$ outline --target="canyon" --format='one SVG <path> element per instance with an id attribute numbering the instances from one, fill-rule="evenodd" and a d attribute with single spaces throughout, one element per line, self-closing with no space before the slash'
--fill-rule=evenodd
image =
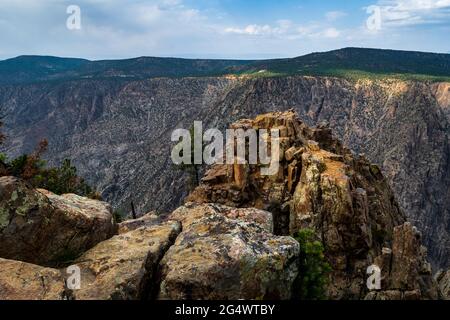
<path id="1" fill-rule="evenodd" d="M 189 129 L 196 120 L 202 121 L 205 127 L 223 130 L 238 119 L 254 117 L 267 112 L 293 109 L 306 124 L 331 128 L 334 135 L 356 154 L 363 154 L 381 168 L 408 218 L 421 231 L 434 269 L 445 268 L 450 265 L 450 149 L 449 145 L 450 119 L 450 82 L 397 79 L 393 77 L 352 79 L 318 75 L 292 75 L 268 77 L 256 77 L 237 74 L 163 77 L 125 79 L 116 76 L 118 72 L 107 71 L 105 77 L 36 81 L 0 85 L 0 104 L 6 109 L 5 128 L 7 140 L 3 149 L 10 158 L 32 150 L 41 138 L 48 138 L 49 150 L 46 156 L 50 164 L 58 164 L 65 158 L 71 158 L 79 169 L 79 173 L 100 191 L 104 199 L 127 214 L 132 200 L 141 214 L 154 210 L 163 214 L 174 210 L 192 190 L 188 175 L 174 166 L 170 158 L 172 131 L 178 128 Z M 445 71 L 447 64 L 441 63 Z"/>
<path id="2" fill-rule="evenodd" d="M 165 214 L 151 213 L 119 223 L 115 222 L 110 204 L 70 194 L 57 195 L 45 190 L 33 188 L 17 177 L 0 176 L 0 242 L 9 244 L 0 249 L 0 299 L 97 300 L 239 300 L 282 300 L 299 299 L 300 290 L 307 288 L 301 279 L 313 276 L 303 268 L 308 242 L 303 248 L 296 235 L 297 231 L 311 230 L 316 242 L 323 243 L 323 255 L 331 266 L 324 276 L 329 280 L 323 283 L 324 296 L 314 297 L 327 299 L 408 300 L 448 298 L 448 276 L 443 273 L 434 279 L 421 234 L 407 219 L 379 168 L 361 155 L 355 155 L 337 139 L 327 127 L 311 128 L 298 118 L 293 110 L 259 115 L 253 119 L 242 119 L 230 125 L 233 129 L 280 130 L 280 166 L 277 175 L 264 176 L 258 164 L 215 164 L 207 171 L 200 184 L 175 211 Z M 379 289 L 366 286 L 367 267 L 377 265 L 381 273 Z M 79 288 L 68 286 L 68 269 L 78 270 Z"/>

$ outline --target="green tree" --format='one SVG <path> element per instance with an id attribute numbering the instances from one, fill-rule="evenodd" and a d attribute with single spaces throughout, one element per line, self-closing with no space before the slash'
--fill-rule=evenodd
<path id="1" fill-rule="evenodd" d="M 61 166 L 47 169 L 43 169 L 33 177 L 31 183 L 36 187 L 46 189 L 54 193 L 59 194 L 74 193 L 83 196 L 99 199 L 99 195 L 95 192 L 92 189 L 83 179 L 77 175 L 77 170 L 75 166 L 73 166 L 70 159 L 64 159 Z"/>
<path id="2" fill-rule="evenodd" d="M 183 164 L 177 165 L 178 168 L 188 174 L 190 178 L 190 187 L 191 189 L 195 189 L 200 183 L 200 175 L 201 165 L 197 164 L 195 164 L 194 157 L 194 150 L 195 146 L 194 141 L 194 127 L 192 126 L 189 131 L 190 131 L 191 143 L 191 155 L 190 164 Z"/>
<path id="3" fill-rule="evenodd" d="M 325 293 L 328 280 L 328 275 L 331 269 L 325 258 L 323 244 L 319 241 L 317 239 L 313 230 L 309 229 L 302 229 L 293 236 L 300 243 L 299 274 L 295 284 L 295 294 L 297 299 L 304 300 L 318 300 L 327 298 Z"/>
<path id="4" fill-rule="evenodd" d="M 42 155 L 46 152 L 48 144 L 46 140 L 42 140 L 34 152 L 30 154 L 24 154 L 8 162 L 4 161 L 4 165 L 6 169 L 6 174 L 18 177 L 30 183 L 33 187 L 45 189 L 59 195 L 68 193 L 72 193 L 91 198 L 101 200 L 100 194 L 92 189 L 85 181 L 84 179 L 78 176 L 76 167 L 72 165 L 71 159 L 64 159 L 61 166 L 48 168 L 45 160 L 42 159 Z"/>

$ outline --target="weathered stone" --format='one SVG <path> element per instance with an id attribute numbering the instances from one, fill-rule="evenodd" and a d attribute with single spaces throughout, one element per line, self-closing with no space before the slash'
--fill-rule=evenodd
<path id="1" fill-rule="evenodd" d="M 151 226 L 159 223 L 161 219 L 154 212 L 150 212 L 137 219 L 132 219 L 124 221 L 118 224 L 118 233 L 121 234 L 129 232 L 145 226 Z"/>
<path id="2" fill-rule="evenodd" d="M 296 147 L 292 147 L 287 150 L 286 149 L 285 155 L 285 159 L 288 161 L 292 161 L 294 158 L 294 156 L 298 150 Z"/>
<path id="3" fill-rule="evenodd" d="M 298 179 L 298 171 L 299 169 L 297 165 L 297 161 L 295 160 L 290 164 L 288 166 L 287 187 L 288 193 L 293 191 Z"/>
<path id="4" fill-rule="evenodd" d="M 307 148 L 311 151 L 319 151 L 320 149 L 318 142 L 311 140 L 309 140 L 307 146 Z"/>
<path id="5" fill-rule="evenodd" d="M 183 225 L 183 231 L 161 261 L 161 287 L 158 299 L 290 299 L 292 292 L 292 285 L 298 273 L 296 259 L 299 253 L 299 243 L 289 237 L 276 237 L 267 232 L 256 224 L 230 219 L 220 214 L 208 214 L 201 218 Z"/>
<path id="6" fill-rule="evenodd" d="M 81 289 L 74 291 L 74 298 L 78 300 L 133 300 L 149 298 L 155 288 L 152 286 L 157 285 L 157 279 L 154 277 L 158 263 L 171 245 L 182 228 L 178 222 L 169 221 L 163 224 L 140 228 L 112 238 L 99 244 L 82 255 L 75 263 L 81 270 Z"/>
<path id="7" fill-rule="evenodd" d="M 304 228 L 313 229 L 324 244 L 326 257 L 332 267 L 331 280 L 328 287 L 328 296 L 333 299 L 363 299 L 369 291 L 366 286 L 367 268 L 375 262 L 382 270 L 382 291 L 392 291 L 383 297 L 394 297 L 393 291 L 400 291 L 400 297 L 411 299 L 418 295 L 410 293 L 420 291 L 420 298 L 435 298 L 436 287 L 431 278 L 430 265 L 426 259 L 426 253 L 419 240 L 411 244 L 408 236 L 402 237 L 398 231 L 394 236 L 394 228 L 403 225 L 406 219 L 394 197 L 393 193 L 378 167 L 372 164 L 362 155 L 356 157 L 337 140 L 333 137 L 329 128 L 309 128 L 299 121 L 293 111 L 272 113 L 258 116 L 252 126 L 268 130 L 281 124 L 289 128 L 293 128 L 294 136 L 284 137 L 284 141 L 289 141 L 287 157 L 279 163 L 280 169 L 276 175 L 267 177 L 260 174 L 260 166 L 250 166 L 241 193 L 246 191 L 250 197 L 235 202 L 220 198 L 221 190 L 230 190 L 233 181 L 203 184 L 194 191 L 199 202 L 226 202 L 238 207 L 255 207 L 271 211 L 275 216 L 274 224 L 279 234 L 292 234 Z M 397 249 L 403 246 L 408 246 L 412 249 L 402 253 Z M 391 261 L 401 261 L 405 262 L 405 268 L 401 268 L 402 262 L 394 266 Z M 209 197 L 209 190 L 213 190 L 217 196 L 213 199 Z M 299 159 L 292 155 L 294 146 L 299 154 Z M 390 273 L 404 272 L 396 277 Z M 248 126 L 250 120 L 245 120 Z M 288 205 L 289 210 L 283 210 Z M 406 297 L 405 292 L 410 292 Z"/>
<path id="8" fill-rule="evenodd" d="M 391 275 L 391 288 L 396 289 L 400 289 L 413 290 L 418 289 L 418 274 L 420 261 L 418 258 L 420 255 L 420 237 L 417 231 L 412 227 L 410 223 L 406 223 L 394 228 L 394 232 L 392 254 L 392 267 L 390 271 Z"/>
<path id="9" fill-rule="evenodd" d="M 223 165 L 219 165 L 214 167 L 207 171 L 205 175 L 202 179 L 203 182 L 211 183 L 209 182 L 219 183 L 226 182 L 227 180 L 230 176 L 230 170 L 229 166 Z"/>
<path id="10" fill-rule="evenodd" d="M 446 270 L 448 271 L 442 271 L 438 272 L 436 276 L 436 280 L 438 284 L 440 296 L 444 299 L 446 300 L 450 300 L 450 270 Z"/>
<path id="11" fill-rule="evenodd" d="M 234 176 L 234 180 L 235 184 L 238 188 L 244 188 L 247 178 L 247 166 L 248 165 L 235 163 L 233 167 Z"/>
<path id="12" fill-rule="evenodd" d="M 0 258 L 0 300 L 54 300 L 71 299 L 71 293 L 65 287 L 65 281 L 63 276 L 59 270 L 39 266 L 23 262 L 3 259 Z"/>
<path id="13" fill-rule="evenodd" d="M 390 290 L 386 291 L 375 291 L 368 293 L 366 297 L 365 296 L 365 300 L 402 300 L 403 298 L 402 292 L 398 290 Z"/>
<path id="14" fill-rule="evenodd" d="M 273 217 L 272 213 L 254 208 L 237 208 L 216 204 L 203 204 L 187 203 L 180 207 L 170 214 L 166 219 L 180 221 L 185 228 L 200 219 L 207 216 L 222 215 L 231 219 L 234 219 L 256 224 L 268 232 L 273 233 Z"/>
<path id="15" fill-rule="evenodd" d="M 112 218 L 111 206 L 106 203 L 73 195 L 58 196 L 43 190 L 37 191 L 15 177 L 0 177 L 0 257 L 44 265 L 55 265 L 72 259 L 101 241 L 110 238 L 117 230 Z"/>

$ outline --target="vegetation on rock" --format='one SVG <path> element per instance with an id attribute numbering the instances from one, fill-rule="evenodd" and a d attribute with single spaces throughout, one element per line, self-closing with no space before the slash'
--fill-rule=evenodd
<path id="1" fill-rule="evenodd" d="M 39 142 L 34 152 L 30 154 L 24 154 L 9 161 L 5 154 L 0 153 L 0 176 L 11 175 L 22 179 L 30 183 L 33 187 L 45 189 L 59 195 L 63 194 L 72 193 L 94 199 L 102 200 L 100 194 L 87 184 L 84 179 L 78 176 L 76 167 L 73 166 L 70 159 L 64 159 L 60 167 L 47 167 L 46 161 L 42 159 L 43 154 L 47 151 L 48 145 L 48 141 L 44 139 Z M 5 137 L 0 130 L 0 144 L 4 142 Z M 2 117 L 0 112 L 0 129 L 3 124 L 1 121 Z"/>
<path id="2" fill-rule="evenodd" d="M 191 141 L 190 164 L 187 164 L 183 163 L 176 166 L 179 169 L 184 172 L 188 174 L 189 178 L 189 184 L 188 189 L 192 190 L 194 189 L 199 185 L 200 181 L 200 175 L 201 165 L 197 164 L 195 164 L 194 154 L 195 150 L 194 151 L 195 147 L 194 138 L 195 138 L 194 127 L 191 127 L 189 131 L 190 133 Z M 179 156 L 183 156 L 183 152 L 181 151 Z"/>
<path id="3" fill-rule="evenodd" d="M 328 280 L 328 273 L 332 270 L 325 258 L 324 251 L 324 247 L 322 243 L 316 239 L 314 231 L 310 229 L 302 229 L 293 236 L 300 244 L 299 267 L 299 275 L 296 282 L 296 298 L 303 300 L 311 300 L 326 299 L 326 288 Z"/>

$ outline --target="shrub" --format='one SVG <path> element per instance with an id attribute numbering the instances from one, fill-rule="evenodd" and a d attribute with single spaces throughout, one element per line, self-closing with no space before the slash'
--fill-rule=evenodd
<path id="1" fill-rule="evenodd" d="M 194 127 L 191 127 L 189 133 L 190 131 L 191 141 L 191 155 L 190 164 L 182 164 L 176 165 L 177 168 L 184 172 L 188 174 L 189 178 L 189 189 L 192 190 L 194 189 L 199 185 L 200 181 L 200 175 L 201 165 L 195 164 L 194 157 L 195 150 L 194 135 Z M 182 151 L 181 153 L 181 157 L 183 155 Z"/>
<path id="2" fill-rule="evenodd" d="M 72 164 L 70 159 L 64 159 L 60 167 L 53 167 L 47 168 L 46 163 L 41 157 L 46 152 L 48 144 L 47 140 L 42 140 L 38 145 L 36 149 L 33 153 L 20 156 L 10 161 L 5 163 L 8 174 L 19 177 L 28 182 L 35 188 L 42 188 L 59 195 L 68 193 L 72 193 L 98 200 L 101 200 L 101 195 L 90 187 L 85 180 L 77 175 L 77 169 Z"/>
<path id="3" fill-rule="evenodd" d="M 325 293 L 328 280 L 328 274 L 331 270 L 330 266 L 326 261 L 324 254 L 324 248 L 322 243 L 316 239 L 314 232 L 310 229 L 302 229 L 293 236 L 300 243 L 299 271 L 299 275 L 296 281 L 295 288 L 295 294 L 297 299 L 304 300 L 317 300 L 327 298 Z"/>
<path id="4" fill-rule="evenodd" d="M 115 222 L 116 223 L 120 223 L 126 220 L 126 214 L 123 210 L 119 209 L 113 211 L 113 218 Z"/>

